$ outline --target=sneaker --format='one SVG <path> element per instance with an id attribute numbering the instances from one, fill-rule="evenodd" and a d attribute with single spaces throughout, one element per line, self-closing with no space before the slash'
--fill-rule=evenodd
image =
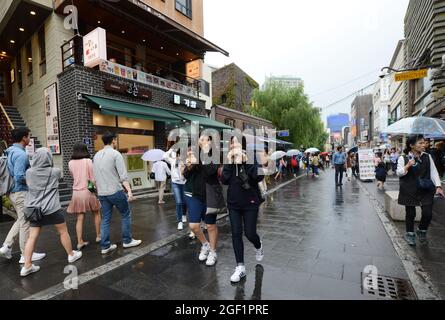
<path id="1" fill-rule="evenodd" d="M 259 263 L 260 262 L 263 260 L 264 256 L 264 251 L 263 244 L 261 241 L 261 248 L 259 249 L 255 249 L 256 255 L 256 259 Z"/>
<path id="2" fill-rule="evenodd" d="M 96 242 L 98 245 L 101 241 L 101 237 L 97 237 L 95 241 L 96 241 Z"/>
<path id="3" fill-rule="evenodd" d="M 187 216 L 183 215 L 182 218 L 182 223 L 187 223 Z"/>
<path id="4" fill-rule="evenodd" d="M 179 222 L 178 225 L 177 229 L 181 231 L 183 230 L 184 226 L 183 227 L 183 222 Z"/>
<path id="5" fill-rule="evenodd" d="M 190 231 L 190 232 L 188 236 L 190 240 L 192 240 L 196 239 L 196 236 L 193 231 Z"/>
<path id="6" fill-rule="evenodd" d="M 40 261 L 46 257 L 46 254 L 44 253 L 33 253 L 32 258 L 32 262 Z M 19 264 L 25 264 L 25 259 L 24 255 L 21 255 L 21 257 L 19 261 Z"/>
<path id="7" fill-rule="evenodd" d="M 207 266 L 214 266 L 216 264 L 217 260 L 217 255 L 216 251 L 213 251 L 211 250 L 207 258 L 206 263 Z"/>
<path id="8" fill-rule="evenodd" d="M 26 269 L 24 268 L 26 267 L 22 267 L 21 272 L 20 270 L 20 275 L 21 277 L 25 277 L 33 273 L 39 272 L 40 268 L 39 266 L 32 265 L 30 268 Z"/>
<path id="9" fill-rule="evenodd" d="M 210 251 L 210 246 L 208 243 L 204 245 L 202 245 L 201 250 L 199 256 L 199 261 L 204 262 L 202 261 L 206 261 L 209 255 Z"/>
<path id="10" fill-rule="evenodd" d="M 133 238 L 131 242 L 127 244 L 123 244 L 123 247 L 126 248 L 131 248 L 139 246 L 142 242 L 141 240 L 135 240 Z"/>
<path id="11" fill-rule="evenodd" d="M 80 259 L 81 257 L 82 259 L 82 255 L 83 255 L 81 251 L 73 251 L 73 255 L 72 256 L 68 256 L 68 261 L 69 263 L 73 263 Z"/>
<path id="12" fill-rule="evenodd" d="M 231 279 L 230 279 L 232 283 L 237 283 L 241 281 L 242 279 L 246 277 L 246 271 L 245 266 L 239 266 L 237 267 L 236 267 L 235 271 L 231 277 Z"/>
<path id="13" fill-rule="evenodd" d="M 426 244 L 427 242 L 427 231 L 425 231 L 418 229 L 416 233 L 418 237 L 420 245 L 421 244 Z"/>
<path id="14" fill-rule="evenodd" d="M 109 253 L 117 249 L 117 245 L 113 244 L 107 249 L 103 249 L 101 250 L 101 254 L 104 255 Z"/>
<path id="15" fill-rule="evenodd" d="M 12 259 L 12 248 L 11 248 L 6 245 L 5 245 L 0 248 L 0 257 L 1 257 L 5 258 L 9 260 Z"/>
<path id="16" fill-rule="evenodd" d="M 416 234 L 413 232 L 409 232 L 405 234 L 405 237 L 404 237 L 407 242 L 410 246 L 416 246 Z"/>

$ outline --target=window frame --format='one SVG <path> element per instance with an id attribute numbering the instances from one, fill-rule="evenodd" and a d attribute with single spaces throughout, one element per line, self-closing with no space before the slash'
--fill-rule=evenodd
<path id="1" fill-rule="evenodd" d="M 183 15 L 189 18 L 189 19 L 193 19 L 193 15 L 192 0 L 183 0 L 186 1 L 186 5 L 184 6 L 185 5 L 181 3 L 180 0 L 175 0 L 175 9 Z"/>
<path id="2" fill-rule="evenodd" d="M 22 59 L 22 55 L 20 49 L 18 53 L 17 52 L 16 60 L 17 78 L 18 93 L 21 94 L 23 91 L 23 76 Z"/>
<path id="3" fill-rule="evenodd" d="M 25 46 L 25 51 L 27 70 L 27 75 L 28 87 L 32 85 L 33 85 L 33 57 L 32 46 L 32 42 L 31 40 L 27 42 Z M 31 59 L 31 61 L 28 60 Z"/>
<path id="4" fill-rule="evenodd" d="M 46 52 L 47 54 L 46 45 L 46 36 L 44 24 L 39 30 L 37 34 L 38 34 L 39 54 L 40 62 L 39 60 L 40 77 L 42 77 L 47 74 L 46 61 Z"/>

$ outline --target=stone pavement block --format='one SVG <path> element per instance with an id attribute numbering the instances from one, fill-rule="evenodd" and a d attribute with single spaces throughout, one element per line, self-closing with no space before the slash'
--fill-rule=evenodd
<path id="1" fill-rule="evenodd" d="M 361 286 L 356 283 L 340 280 L 333 279 L 316 275 L 313 275 L 304 288 L 300 291 L 302 295 L 307 296 L 311 298 L 315 297 L 316 299 L 327 300 L 325 299 L 346 300 L 363 300 L 367 299 L 361 294 Z"/>
<path id="2" fill-rule="evenodd" d="M 372 261 L 372 265 L 376 266 L 378 270 L 378 274 L 391 277 L 395 277 L 405 279 L 409 278 L 408 277 L 404 268 L 400 263 L 400 262 L 399 258 L 395 257 L 373 257 Z"/>

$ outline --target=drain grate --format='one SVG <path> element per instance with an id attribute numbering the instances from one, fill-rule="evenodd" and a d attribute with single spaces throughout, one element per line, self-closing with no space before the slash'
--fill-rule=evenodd
<path id="1" fill-rule="evenodd" d="M 377 287 L 373 287 L 372 278 L 367 274 L 361 273 L 362 285 L 362 292 L 365 296 L 374 297 L 377 299 L 402 300 L 418 300 L 417 296 L 409 280 L 406 280 L 392 277 L 382 276 L 377 276 Z M 365 289 L 364 283 L 367 284 Z"/>

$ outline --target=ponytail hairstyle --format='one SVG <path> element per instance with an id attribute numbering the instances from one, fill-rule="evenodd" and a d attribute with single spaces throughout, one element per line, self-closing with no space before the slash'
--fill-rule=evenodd
<path id="1" fill-rule="evenodd" d="M 406 145 L 404 151 L 403 151 L 405 155 L 407 155 L 412 151 L 412 147 L 411 146 L 416 144 L 419 141 L 424 139 L 424 136 L 422 135 L 411 135 L 407 137 Z"/>

